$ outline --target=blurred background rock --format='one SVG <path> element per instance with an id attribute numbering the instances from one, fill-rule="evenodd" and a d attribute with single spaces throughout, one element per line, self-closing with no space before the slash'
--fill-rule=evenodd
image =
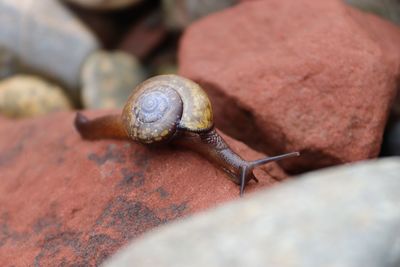
<path id="1" fill-rule="evenodd" d="M 84 60 L 89 53 L 99 48 L 99 44 L 94 35 L 88 30 L 86 26 L 79 21 L 73 13 L 57 1 L 49 0 L 38 1 L 26 0 L 17 1 L 7 0 L 1 0 L 0 5 L 0 45 L 16 55 L 24 66 L 32 72 L 55 81 L 64 87 L 72 99 L 77 103 L 79 92 L 79 77 L 81 65 Z"/>
<path id="2" fill-rule="evenodd" d="M 81 82 L 82 86 L 81 91 L 83 104 L 85 108 L 122 108 L 124 105 L 133 88 L 139 83 L 145 79 L 145 74 L 141 65 L 137 59 L 133 56 L 124 52 L 116 52 L 96 51 L 87 58 L 83 65 L 81 76 Z"/>
<path id="3" fill-rule="evenodd" d="M 68 98 L 64 92 L 60 87 L 53 85 L 38 77 L 25 75 L 16 75 L 7 79 L 6 79 L 0 83 L 0 112 L 8 117 L 14 118 L 31 117 L 42 115 L 53 112 L 71 110 L 72 107 Z"/>
<path id="4" fill-rule="evenodd" d="M 16 1 L 10 0 L 0 0 L 0 84 L 5 78 L 22 73 L 32 75 L 29 79 L 37 81 L 43 79 L 62 87 L 74 108 L 122 108 L 125 98 L 138 83 L 153 75 L 177 72 L 176 53 L 181 33 L 189 24 L 202 17 L 236 4 L 236 0 L 213 1 L 207 0 L 198 1 L 188 0 L 171 1 L 167 0 L 150 1 L 132 0 L 115 0 L 111 1 L 99 0 L 45 0 L 41 1 L 27 0 Z M 31 109 L 16 111 L 17 108 L 24 109 L 25 105 L 4 104 L 6 99 L 0 99 L 3 104 L 1 112 L 7 115 L 19 114 L 15 117 L 33 116 L 53 111 L 45 108 L 40 112 L 33 112 Z M 20 84 L 26 83 L 26 79 L 15 78 L 12 83 L 8 81 L 0 88 L 7 88 L 7 96 L 13 94 L 20 95 L 24 89 L 28 96 L 33 89 Z M 36 106 L 43 101 L 44 94 L 38 94 L 32 98 L 24 98 L 24 101 L 31 101 L 31 106 Z M 0 97 L 6 97 L 4 92 Z M 38 82 L 33 86 L 37 88 Z"/>

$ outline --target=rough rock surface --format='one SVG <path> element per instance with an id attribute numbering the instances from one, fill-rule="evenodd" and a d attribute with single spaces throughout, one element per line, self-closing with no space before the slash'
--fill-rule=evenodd
<path id="1" fill-rule="evenodd" d="M 58 1 L 50 0 L 21 0 L 17 1 L 11 0 L 0 0 L 0 44 L 12 52 L 16 54 L 23 64 L 35 71 L 42 73 L 51 78 L 61 82 L 65 86 L 71 90 L 70 94 L 75 97 L 78 97 L 77 89 L 79 84 L 80 70 L 81 65 L 88 54 L 99 46 L 98 42 L 82 23 Z"/>
<path id="2" fill-rule="evenodd" d="M 228 179 L 225 174 L 196 154 L 177 148 L 150 149 L 128 141 L 114 141 L 108 140 L 92 142 L 82 140 L 72 126 L 74 113 L 63 113 L 32 120 L 11 121 L 0 117 L 0 266 L 97 266 L 106 258 L 129 240 L 152 228 L 180 217 L 238 197 L 239 188 Z M 256 174 L 260 180 L 260 184 L 250 183 L 247 192 L 273 184 L 275 181 L 260 168 Z M 227 139 L 233 148 L 245 157 L 251 159 L 257 158 L 261 155 L 249 149 L 244 145 L 232 139 Z M 271 174 L 281 179 L 286 176 L 274 163 L 264 168 Z M 97 112 L 86 115 L 93 117 L 101 114 Z"/>
<path id="3" fill-rule="evenodd" d="M 400 177 L 400 158 L 381 160 L 315 172 L 302 176 L 297 179 L 251 196 L 246 199 L 228 204 L 216 209 L 157 230 L 144 236 L 123 250 L 108 262 L 107 267 L 149 266 L 166 266 L 173 267 L 194 266 L 248 267 L 269 266 L 292 267 L 326 266 L 335 267 L 400 267 Z"/>
<path id="4" fill-rule="evenodd" d="M 267 1 L 249 1 L 205 18 L 189 27 L 183 37 L 179 53 L 180 74 L 198 82 L 208 91 L 214 104 L 216 125 L 231 136 L 244 141 L 255 149 L 273 154 L 297 150 L 302 151 L 302 157 L 280 163 L 289 171 L 296 172 L 374 157 L 378 154 L 390 104 L 394 97 L 400 71 L 400 32 L 399 28 L 379 18 L 349 7 L 339 0 L 321 1 L 308 0 L 294 1 L 271 0 Z"/>

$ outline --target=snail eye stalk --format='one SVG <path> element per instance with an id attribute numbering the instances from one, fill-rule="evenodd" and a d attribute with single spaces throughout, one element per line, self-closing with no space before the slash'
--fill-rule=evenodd
<path id="1" fill-rule="evenodd" d="M 241 167 L 240 176 L 240 195 L 242 198 L 244 191 L 245 187 L 250 180 L 254 179 L 257 183 L 258 181 L 252 173 L 253 169 L 259 166 L 266 164 L 270 162 L 276 161 L 288 158 L 300 156 L 300 152 L 292 152 L 290 153 L 283 154 L 276 156 L 272 157 L 268 157 L 250 162 L 248 166 L 243 166 Z"/>
<path id="2" fill-rule="evenodd" d="M 245 166 L 244 165 L 241 169 L 240 187 L 240 197 L 242 197 L 244 192 L 245 187 L 247 183 L 246 182 L 246 173 L 247 167 Z"/>
<path id="3" fill-rule="evenodd" d="M 298 152 L 293 152 L 289 153 L 283 154 L 277 156 L 271 157 L 267 157 L 262 159 L 256 160 L 251 162 L 250 166 L 253 168 L 257 167 L 258 166 L 263 165 L 270 162 L 288 158 L 300 156 L 300 153 Z"/>

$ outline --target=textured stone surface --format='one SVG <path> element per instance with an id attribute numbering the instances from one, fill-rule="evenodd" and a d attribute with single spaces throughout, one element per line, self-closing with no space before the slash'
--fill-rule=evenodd
<path id="1" fill-rule="evenodd" d="M 122 108 L 125 104 L 128 97 L 137 84 L 145 80 L 145 72 L 139 61 L 134 57 L 129 54 L 119 51 L 115 52 L 97 51 L 89 56 L 85 62 L 82 69 L 82 102 L 86 108 Z"/>
<path id="2" fill-rule="evenodd" d="M 219 11 L 234 5 L 239 1 L 235 0 L 217 0 L 219 1 L 211 0 L 162 0 L 163 7 L 165 20 L 166 25 L 171 29 L 182 29 L 186 27 L 196 20 L 215 12 Z"/>
<path id="3" fill-rule="evenodd" d="M 136 4 L 142 1 L 143 0 L 91 0 L 64 0 L 84 7 L 98 9 L 102 9 L 109 10 L 123 8 L 130 5 Z"/>
<path id="4" fill-rule="evenodd" d="M 52 85 L 37 77 L 26 75 L 17 75 L 0 81 L 0 114 L 10 117 L 16 118 L 27 117 L 33 117 L 59 111 L 64 111 L 72 109 L 71 103 L 68 98 L 60 87 Z"/>
<path id="5" fill-rule="evenodd" d="M 74 113 L 64 113 L 33 120 L 12 121 L 0 117 L 0 266 L 97 266 L 112 253 L 131 239 L 150 229 L 180 217 L 215 205 L 221 202 L 238 198 L 239 188 L 228 179 L 225 174 L 196 154 L 177 148 L 149 148 L 127 141 L 114 141 L 108 140 L 92 142 L 82 140 L 72 126 Z M 275 181 L 260 168 L 256 174 L 260 180 L 260 184 L 250 183 L 246 193 L 271 185 Z M 260 154 L 256 153 L 237 141 L 227 139 L 234 149 L 248 159 L 258 158 Z M 286 176 L 274 163 L 263 168 L 271 174 L 281 179 Z M 92 117 L 101 114 L 92 112 L 86 115 Z"/>
<path id="6" fill-rule="evenodd" d="M 180 74 L 198 82 L 208 91 L 214 106 L 216 125 L 224 131 L 258 150 L 272 154 L 300 150 L 303 157 L 279 163 L 292 173 L 345 162 L 374 157 L 378 154 L 390 104 L 394 97 L 400 71 L 400 32 L 399 28 L 372 15 L 366 14 L 347 6 L 339 0 L 323 1 L 304 0 L 298 1 L 271 1 L 249 1 L 203 19 L 189 27 L 182 40 L 179 53 Z"/>
<path id="7" fill-rule="evenodd" d="M 44 74 L 51 78 L 62 82 L 67 88 L 71 89 L 71 96 L 78 97 L 79 74 L 81 65 L 89 53 L 97 48 L 98 44 L 90 32 L 66 9 L 58 1 L 50 0 L 43 0 L 39 1 L 31 0 L 0 0 L 0 44 L 17 55 L 27 67 Z"/>
<path id="8" fill-rule="evenodd" d="M 400 1 L 396 0 L 345 0 L 348 4 L 352 5 L 366 11 L 374 13 L 391 21 L 397 24 L 400 24 Z"/>
<path id="9" fill-rule="evenodd" d="M 255 266 L 305 267 L 316 266 L 345 267 L 393 267 L 400 266 L 400 181 L 400 157 L 386 160 L 367 162 L 360 164 L 321 171 L 298 177 L 298 180 L 282 184 L 267 191 L 261 192 L 240 201 L 228 204 L 216 209 L 157 230 L 144 236 L 120 252 L 104 266 L 111 267 L 136 266 L 168 266 L 173 267 L 193 266 L 250 267 Z"/>

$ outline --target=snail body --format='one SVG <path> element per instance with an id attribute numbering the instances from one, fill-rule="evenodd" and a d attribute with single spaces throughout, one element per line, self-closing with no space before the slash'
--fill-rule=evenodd
<path id="1" fill-rule="evenodd" d="M 137 86 L 128 99 L 121 116 L 117 115 L 110 115 L 90 120 L 78 113 L 75 120 L 75 126 L 83 138 L 88 139 L 117 138 L 130 138 L 143 144 L 154 144 L 172 142 L 194 150 L 204 156 L 224 170 L 234 182 L 240 185 L 240 194 L 242 195 L 246 184 L 251 180 L 257 180 L 253 173 L 253 169 L 258 166 L 269 162 L 300 155 L 295 152 L 253 161 L 247 161 L 243 159 L 230 148 L 214 128 L 211 104 L 206 94 L 199 85 L 188 79 L 175 75 L 160 75 L 149 79 Z"/>

